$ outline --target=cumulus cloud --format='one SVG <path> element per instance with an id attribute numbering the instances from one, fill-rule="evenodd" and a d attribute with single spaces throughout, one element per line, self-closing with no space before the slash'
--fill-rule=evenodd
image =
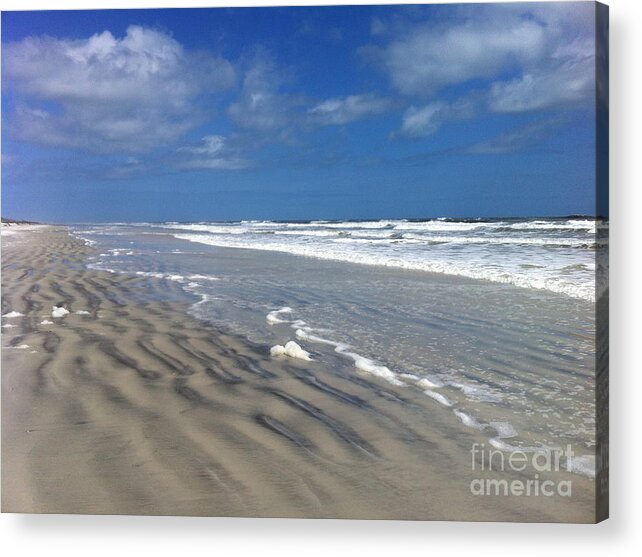
<path id="1" fill-rule="evenodd" d="M 249 166 L 249 162 L 241 157 L 235 147 L 231 146 L 229 141 L 226 137 L 219 135 L 209 135 L 202 138 L 200 144 L 195 146 L 186 146 L 179 148 L 177 152 L 182 156 L 178 166 L 184 169 L 238 170 Z"/>
<path id="2" fill-rule="evenodd" d="M 546 33 L 543 26 L 533 21 L 512 21 L 508 27 L 494 21 L 474 23 L 470 21 L 449 25 L 434 26 L 430 24 L 418 25 L 406 35 L 393 41 L 382 49 L 373 52 L 388 74 L 393 84 L 401 93 L 414 95 L 427 96 L 435 93 L 444 87 L 469 81 L 475 79 L 495 76 L 508 67 L 533 61 L 540 57 L 546 45 Z"/>
<path id="3" fill-rule="evenodd" d="M 321 125 L 339 125 L 344 124 L 388 111 L 393 105 L 390 99 L 379 97 L 375 95 L 354 95 L 341 98 L 335 98 L 324 101 L 309 109 L 308 114 L 311 122 Z"/>
<path id="4" fill-rule="evenodd" d="M 101 153 L 144 152 L 177 138 L 200 121 L 199 98 L 234 85 L 235 70 L 227 60 L 210 54 L 188 51 L 168 34 L 149 28 L 130 26 L 122 38 L 115 37 L 108 31 L 81 40 L 70 40 L 47 37 L 33 37 L 2 46 L 3 83 L 26 96 L 26 100 L 9 117 L 10 129 L 21 139 L 51 146 L 78 148 Z"/>
<path id="5" fill-rule="evenodd" d="M 542 109 L 579 103 L 590 98 L 594 76 L 594 48 L 593 7 L 588 3 L 561 7 L 524 4 L 462 7 L 449 18 L 435 18 L 431 21 L 408 20 L 403 26 L 395 21 L 394 33 L 382 34 L 383 23 L 378 20 L 374 40 L 381 36 L 382 44 L 363 47 L 362 53 L 376 63 L 388 77 L 392 85 L 403 95 L 418 97 L 434 97 L 445 88 L 470 83 L 487 87 L 489 108 L 494 111 L 511 112 Z"/>
<path id="6" fill-rule="evenodd" d="M 285 127 L 291 123 L 291 114 L 295 101 L 289 96 L 280 91 L 286 79 L 284 73 L 267 53 L 263 52 L 257 55 L 245 73 L 240 98 L 228 108 L 228 114 L 240 127 L 244 128 L 267 131 Z"/>
<path id="7" fill-rule="evenodd" d="M 440 101 L 435 101 L 420 107 L 412 106 L 405 111 L 402 118 L 402 125 L 399 131 L 395 135 L 414 137 L 428 136 L 436 132 L 442 125 L 447 120 L 472 118 L 475 113 L 474 103 L 468 99 L 461 99 L 451 103 Z"/>
<path id="8" fill-rule="evenodd" d="M 490 90 L 489 107 L 496 112 L 521 112 L 576 104 L 593 97 L 595 86 L 595 56 L 592 41 L 582 40 L 559 48 L 553 54 L 547 67 L 536 68 L 508 81 L 493 83 Z"/>

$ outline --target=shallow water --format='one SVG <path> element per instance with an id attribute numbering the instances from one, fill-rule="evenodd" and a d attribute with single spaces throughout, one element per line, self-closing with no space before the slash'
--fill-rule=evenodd
<path id="1" fill-rule="evenodd" d="M 294 230 L 296 234 L 281 234 L 320 249 L 325 245 L 299 238 L 326 238 L 333 230 L 348 231 L 331 223 L 278 225 L 245 223 L 235 225 L 115 225 L 75 227 L 76 233 L 94 244 L 98 252 L 91 264 L 97 269 L 133 273 L 182 285 L 191 302 L 191 313 L 266 346 L 294 341 L 334 372 L 374 375 L 390 383 L 425 392 L 449 420 L 454 412 L 464 430 L 478 430 L 490 445 L 507 450 L 571 446 L 580 457 L 577 472 L 592 476 L 595 435 L 595 304 L 576 292 L 561 293 L 559 288 L 517 287 L 509 282 L 473 279 L 458 275 L 430 272 L 407 265 L 359 264 L 269 250 L 256 241 L 251 250 L 212 245 L 213 226 L 227 229 L 214 244 L 235 243 L 234 237 L 266 239 L 264 232 L 246 234 L 241 228 Z M 560 251 L 543 260 L 532 253 L 527 260 L 552 275 L 552 257 L 558 267 L 574 265 L 583 278 L 595 256 L 593 251 L 581 248 L 565 258 Z M 458 241 L 449 247 L 451 260 L 458 249 L 462 268 L 474 268 L 479 254 L 479 243 Z M 548 228 L 538 225 L 536 238 L 577 236 L 579 242 L 588 231 L 586 220 L 582 228 Z M 175 230 L 176 226 L 207 227 L 204 243 Z M 459 223 L 464 238 L 494 234 L 488 231 L 471 233 L 474 223 Z M 366 238 L 370 229 L 381 235 L 381 226 L 360 224 L 356 240 Z M 511 253 L 496 245 L 498 266 L 506 268 Z M 512 223 L 511 238 L 530 230 L 527 223 Z M 486 266 L 493 265 L 489 242 L 484 243 Z M 438 223 L 424 226 L 433 237 L 440 234 Z M 365 253 L 362 248 L 347 252 L 345 259 Z M 436 252 L 434 261 L 443 261 L 444 247 Z M 455 232 L 449 222 L 442 224 L 451 237 Z M 382 257 L 383 252 L 370 243 L 367 248 Z M 423 260 L 429 262 L 433 252 L 424 250 Z M 500 245 L 520 253 L 511 242 Z M 401 225 L 420 229 L 421 222 Z M 567 284 L 584 284 L 571 277 Z M 567 241 L 562 250 L 572 250 Z M 420 253 L 413 247 L 412 258 Z M 550 245 L 538 249 L 554 250 Z"/>

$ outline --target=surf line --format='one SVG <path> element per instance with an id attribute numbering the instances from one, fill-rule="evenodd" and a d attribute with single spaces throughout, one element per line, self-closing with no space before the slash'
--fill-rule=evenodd
<path id="1" fill-rule="evenodd" d="M 454 402 L 444 395 L 434 390 L 444 386 L 436 381 L 407 373 L 399 374 L 380 364 L 353 351 L 352 347 L 346 343 L 341 342 L 322 337 L 314 333 L 325 332 L 330 332 L 325 329 L 317 329 L 309 326 L 305 321 L 298 319 L 287 319 L 294 313 L 292 307 L 285 306 L 267 313 L 266 320 L 269 325 L 282 324 L 288 324 L 295 332 L 296 338 L 301 341 L 325 345 L 333 348 L 336 353 L 353 360 L 356 369 L 379 377 L 396 386 L 406 387 L 413 383 L 425 394 L 443 406 L 451 410 L 464 426 L 480 431 L 492 430 L 494 434 L 489 440 L 490 445 L 501 451 L 521 451 L 527 453 L 535 453 L 546 452 L 549 448 L 542 446 L 535 446 L 523 447 L 509 444 L 505 440 L 517 437 L 518 433 L 511 424 L 504 422 L 496 422 L 484 423 L 458 408 Z M 281 356 L 286 355 L 307 360 L 311 360 L 308 353 L 292 340 L 285 345 L 289 350 L 279 345 L 272 348 L 271 352 L 273 356 Z M 569 471 L 575 471 L 569 466 Z"/>

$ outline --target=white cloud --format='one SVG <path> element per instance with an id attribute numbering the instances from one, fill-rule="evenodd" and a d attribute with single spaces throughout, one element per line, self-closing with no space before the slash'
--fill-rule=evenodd
<path id="1" fill-rule="evenodd" d="M 236 170 L 245 168 L 249 166 L 249 162 L 239 156 L 235 149 L 230 146 L 228 139 L 223 136 L 217 135 L 210 135 L 202 138 L 201 143 L 197 146 L 192 146 L 182 147 L 178 149 L 178 153 L 188 156 L 178 163 L 181 168 L 188 169 Z"/>
<path id="2" fill-rule="evenodd" d="M 241 94 L 239 100 L 231 105 L 228 110 L 229 115 L 240 127 L 259 130 L 272 130 L 287 126 L 291 120 L 292 98 L 279 91 L 285 80 L 283 73 L 266 53 L 260 53 L 245 74 Z"/>
<path id="3" fill-rule="evenodd" d="M 437 131 L 443 122 L 449 105 L 443 102 L 437 101 L 419 108 L 412 106 L 404 112 L 400 133 L 411 136 L 422 136 L 429 135 Z"/>
<path id="4" fill-rule="evenodd" d="M 223 58 L 185 50 L 180 43 L 161 31 L 131 25 L 123 38 L 116 38 L 108 31 L 80 40 L 67 40 L 48 37 L 34 37 L 3 45 L 3 83 L 27 96 L 27 105 L 17 109 L 10 119 L 12 131 L 21 139 L 54 146 L 78 148 L 99 152 L 145 152 L 176 138 L 198 123 L 201 116 L 197 101 L 202 96 L 230 87 L 234 83 L 235 75 L 232 65 Z"/>
<path id="5" fill-rule="evenodd" d="M 308 110 L 311 122 L 322 125 L 339 125 L 374 115 L 383 113 L 391 108 L 392 103 L 389 99 L 383 98 L 373 95 L 354 95 L 343 98 L 337 98 L 324 101 Z"/>
<path id="6" fill-rule="evenodd" d="M 580 103 L 591 98 L 595 90 L 595 55 L 591 41 L 578 41 L 558 49 L 551 58 L 548 66 L 535 69 L 511 80 L 493 83 L 490 91 L 489 106 L 492 110 L 499 112 L 518 112 L 543 109 Z"/>
<path id="7" fill-rule="evenodd" d="M 531 123 L 518 127 L 502 133 L 492 139 L 478 143 L 466 148 L 465 152 L 476 154 L 490 154 L 488 155 L 509 153 L 536 146 L 548 137 L 564 123 L 564 119 L 554 118 L 550 118 L 544 120 Z"/>
<path id="8" fill-rule="evenodd" d="M 382 68 L 395 88 L 404 95 L 427 98 L 434 97 L 443 88 L 471 84 L 478 88 L 488 88 L 489 109 L 496 111 L 521 111 L 542 109 L 579 103 L 591 98 L 594 81 L 594 8 L 591 3 L 561 5 L 520 4 L 464 6 L 453 12 L 455 17 L 448 19 L 440 18 L 431 22 L 406 21 L 403 25 L 396 21 L 391 39 L 386 35 L 379 40 L 386 41 L 382 46 L 369 46 L 361 50 Z M 379 21 L 378 28 L 385 25 Z"/>
<path id="9" fill-rule="evenodd" d="M 533 62 L 541 56 L 546 46 L 546 31 L 538 22 L 514 20 L 509 23 L 502 21 L 469 21 L 445 26 L 419 25 L 378 52 L 378 58 L 388 73 L 393 84 L 401 93 L 422 96 L 431 95 L 446 86 L 462 83 L 475 79 L 492 77 L 509 67 Z"/>
<path id="10" fill-rule="evenodd" d="M 428 136 L 436 132 L 442 125 L 447 120 L 472 118 L 475 113 L 475 107 L 473 102 L 468 99 L 461 99 L 452 103 L 448 103 L 443 101 L 435 101 L 420 107 L 412 106 L 407 109 L 403 115 L 402 120 L 402 125 L 397 134 L 412 137 Z"/>

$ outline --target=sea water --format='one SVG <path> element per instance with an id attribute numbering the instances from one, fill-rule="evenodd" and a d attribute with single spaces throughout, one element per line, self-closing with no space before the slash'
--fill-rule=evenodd
<path id="1" fill-rule="evenodd" d="M 75 226 L 74 231 L 99 250 L 89 264 L 94 268 L 179 284 L 190 298 L 190 310 L 195 316 L 267 347 L 297 344 L 302 349 L 291 354 L 306 354 L 336 372 L 370 375 L 398 388 L 421 390 L 435 405 L 435 412 L 454 413 L 464 428 L 485 432 L 489 445 L 504 450 L 532 451 L 571 445 L 583 465 L 574 471 L 587 475 L 594 474 L 595 416 L 595 300 L 602 292 L 606 270 L 596 263 L 600 242 L 596 220 L 584 218 L 559 219 L 423 220 L 191 223 L 142 223 Z"/>

